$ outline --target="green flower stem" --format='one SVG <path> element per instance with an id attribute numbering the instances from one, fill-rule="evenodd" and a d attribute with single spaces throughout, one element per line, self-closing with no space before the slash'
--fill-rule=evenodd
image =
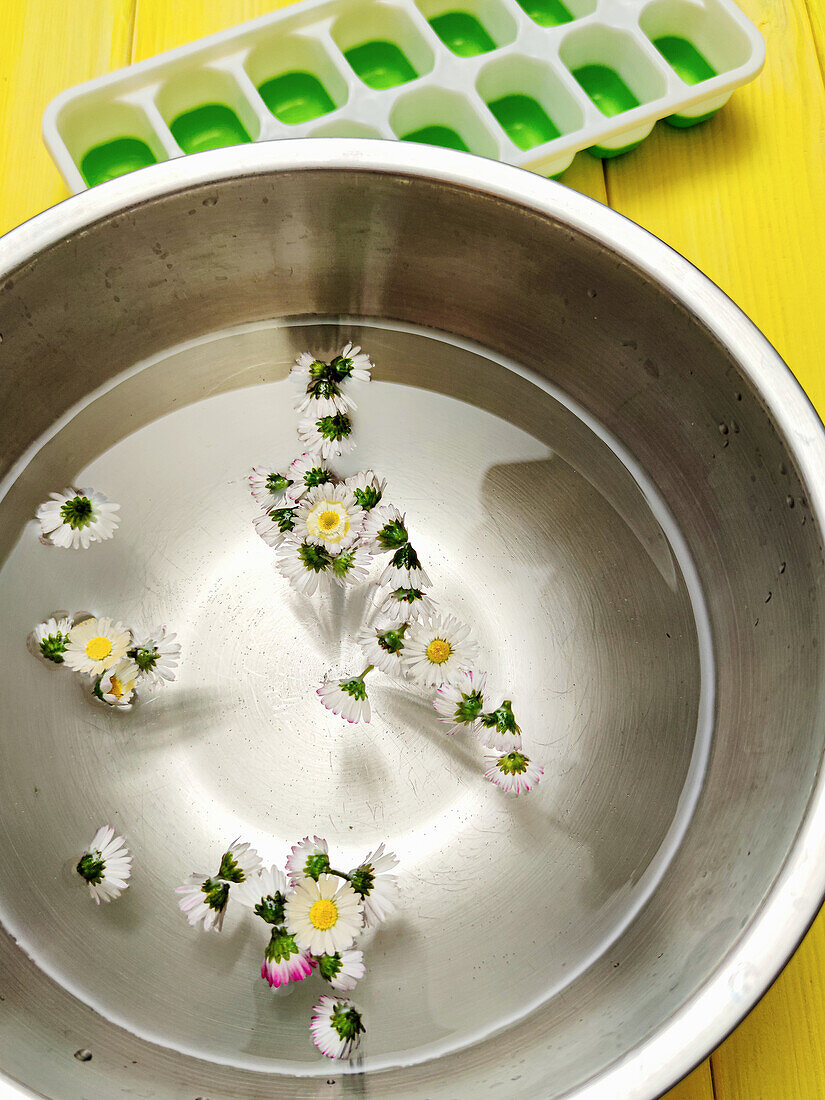
<path id="1" fill-rule="evenodd" d="M 344 872 L 331 868 L 328 868 L 326 873 L 339 877 L 347 881 L 351 881 L 351 876 Z"/>
<path id="2" fill-rule="evenodd" d="M 365 668 L 359 676 L 354 678 L 363 681 L 367 674 L 374 669 L 374 665 L 370 664 Z"/>

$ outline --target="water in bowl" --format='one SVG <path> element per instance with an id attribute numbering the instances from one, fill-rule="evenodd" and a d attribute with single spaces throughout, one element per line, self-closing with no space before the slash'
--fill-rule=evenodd
<path id="1" fill-rule="evenodd" d="M 7 614 L 0 663 L 7 734 L 0 794 L 7 807 L 0 916 L 28 953 L 82 1000 L 137 1034 L 204 1059 L 266 1071 L 330 1076 L 307 1036 L 317 978 L 279 997 L 258 976 L 267 932 L 231 905 L 222 936 L 197 934 L 178 912 L 174 888 L 192 870 L 210 871 L 226 844 L 241 834 L 268 859 L 282 864 L 291 844 L 306 834 L 323 834 L 348 867 L 384 839 L 401 858 L 401 902 L 397 914 L 366 942 L 368 973 L 356 993 L 369 1022 L 363 1065 L 367 1069 L 418 1061 L 477 1041 L 551 998 L 607 951 L 658 882 L 686 825 L 702 776 L 712 695 L 706 621 L 690 562 L 658 496 L 627 454 L 576 406 L 528 371 L 442 334 L 384 324 L 261 324 L 214 335 L 141 364 L 89 398 L 40 442 L 4 499 L 0 596 Z M 251 524 L 256 511 L 244 478 L 254 462 L 284 466 L 298 451 L 288 365 L 304 347 L 328 358 L 349 338 L 364 345 L 376 362 L 375 381 L 357 394 L 356 452 L 337 463 L 344 474 L 370 466 L 388 478 L 388 498 L 404 511 L 440 604 L 471 624 L 495 689 L 512 698 L 530 750 L 545 766 L 544 782 L 528 796 L 509 800 L 482 777 L 481 749 L 471 737 L 447 737 L 426 696 L 376 674 L 371 725 L 351 726 L 322 710 L 314 691 L 325 672 L 361 669 L 353 633 L 369 600 L 367 591 L 310 602 L 291 591 Z M 92 706 L 75 677 L 43 666 L 26 651 L 25 636 L 39 619 L 61 606 L 170 626 L 185 647 L 178 681 L 127 715 Z M 123 522 L 113 540 L 76 553 L 40 546 L 31 516 L 38 501 L 68 484 L 97 487 L 121 503 Z M 107 821 L 127 836 L 135 858 L 134 883 L 118 903 L 96 909 L 71 868 L 97 826 Z"/>

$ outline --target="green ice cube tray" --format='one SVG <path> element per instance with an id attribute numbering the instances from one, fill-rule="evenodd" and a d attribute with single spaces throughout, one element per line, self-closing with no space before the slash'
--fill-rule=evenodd
<path id="1" fill-rule="evenodd" d="M 202 150 L 253 141 L 302 136 L 350 136 L 408 140 L 460 149 L 552 175 L 562 172 L 581 148 L 605 158 L 627 151 L 645 138 L 659 118 L 681 127 L 703 121 L 722 106 L 734 89 L 759 74 L 766 50 L 760 34 L 730 0 L 326 0 L 305 1 L 68 90 L 49 104 L 43 120 L 45 141 L 73 192 L 148 165 Z"/>

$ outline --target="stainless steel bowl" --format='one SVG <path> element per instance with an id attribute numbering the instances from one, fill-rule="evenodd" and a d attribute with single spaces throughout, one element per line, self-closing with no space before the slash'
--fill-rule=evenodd
<path id="1" fill-rule="evenodd" d="M 500 1097 L 653 1098 L 698 1062 L 752 1006 L 793 950 L 819 906 L 825 877 L 823 781 L 823 427 L 776 352 L 722 292 L 667 247 L 621 217 L 557 184 L 478 158 L 398 144 L 314 139 L 223 150 L 156 167 L 75 197 L 0 241 L 0 303 L 3 767 L 0 773 L 0 1065 L 9 1078 L 46 1097 Z M 352 627 L 365 603 L 309 605 L 290 595 L 253 530 L 243 474 L 254 459 L 284 461 L 295 450 L 287 366 L 302 346 L 325 353 L 352 336 L 374 353 L 377 380 L 361 398 L 358 462 L 380 467 L 409 518 L 443 601 L 475 626 L 491 676 L 511 693 L 546 779 L 529 797 L 510 802 L 481 778 L 477 745 L 444 737 L 426 698 L 377 682 L 372 725 L 349 729 L 319 708 L 312 689 L 325 669 L 353 667 Z M 369 975 L 357 992 L 370 1024 L 362 1058 L 350 1068 L 322 1063 L 306 1037 L 314 987 L 280 999 L 258 978 L 263 934 L 232 912 L 222 937 L 196 936 L 177 912 L 173 887 L 241 832 L 273 860 L 308 832 L 323 832 L 348 860 L 384 838 L 402 855 L 402 907 L 368 947 Z M 179 682 L 126 717 L 94 708 L 75 681 L 34 661 L 23 642 L 34 623 L 58 606 L 166 621 L 183 635 L 185 659 Z M 92 484 L 122 502 L 124 523 L 113 541 L 76 554 L 39 546 L 31 516 L 45 493 L 71 483 Z M 108 820 L 127 835 L 136 857 L 133 886 L 117 904 L 95 909 L 71 868 L 96 827 Z"/>

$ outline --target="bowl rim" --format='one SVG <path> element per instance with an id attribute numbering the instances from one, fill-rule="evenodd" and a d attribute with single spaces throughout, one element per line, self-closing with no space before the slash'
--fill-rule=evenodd
<path id="1" fill-rule="evenodd" d="M 306 170 L 397 175 L 458 186 L 562 222 L 628 261 L 683 304 L 729 353 L 757 393 L 795 461 L 806 488 L 811 512 L 820 529 L 825 528 L 825 429 L 813 405 L 781 356 L 756 326 L 720 288 L 669 245 L 618 212 L 559 183 L 521 169 L 461 152 L 413 144 L 358 138 L 301 138 L 264 142 L 194 154 L 149 167 L 82 192 L 37 215 L 0 238 L 0 286 L 42 252 L 74 234 L 127 209 L 188 189 L 256 175 Z M 800 828 L 765 897 L 737 941 L 712 974 L 679 1009 L 664 1020 L 657 1031 L 563 1096 L 577 1100 L 650 1100 L 666 1091 L 708 1056 L 745 1017 L 778 976 L 810 928 L 825 897 L 825 788 L 821 762 Z M 4 1096 L 32 1097 L 36 1094 L 0 1070 L 0 1087 Z M 28 454 L 20 456 L 5 480 L 16 477 Z"/>

